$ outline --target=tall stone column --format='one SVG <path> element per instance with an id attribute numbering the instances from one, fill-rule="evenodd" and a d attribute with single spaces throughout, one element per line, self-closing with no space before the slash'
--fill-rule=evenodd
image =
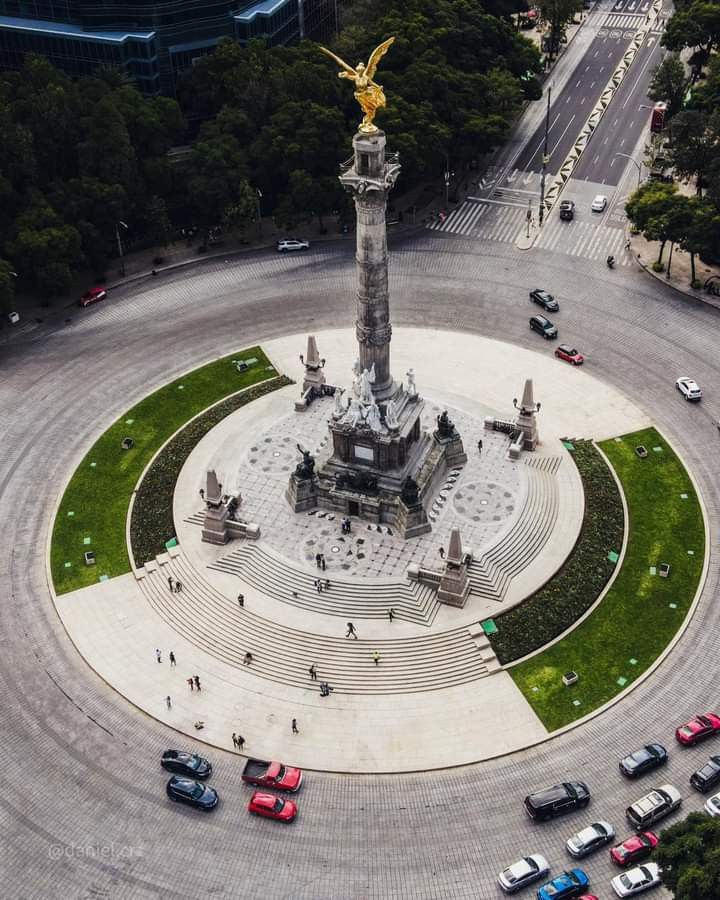
<path id="1" fill-rule="evenodd" d="M 340 177 L 343 187 L 352 192 L 356 209 L 356 256 L 358 280 L 356 332 L 359 348 L 359 357 L 362 368 L 370 370 L 375 366 L 375 381 L 372 388 L 376 401 L 383 402 L 398 392 L 390 370 L 390 343 L 392 330 L 389 313 L 386 224 L 386 209 L 387 197 L 400 171 L 400 166 L 396 158 L 386 159 L 385 150 L 386 137 L 382 130 L 371 134 L 357 132 L 353 139 L 354 154 L 350 163 L 343 167 Z"/>

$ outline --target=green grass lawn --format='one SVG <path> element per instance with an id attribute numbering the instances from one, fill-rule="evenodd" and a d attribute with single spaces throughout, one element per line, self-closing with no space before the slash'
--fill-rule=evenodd
<path id="1" fill-rule="evenodd" d="M 132 493 L 141 474 L 160 446 L 186 421 L 226 396 L 277 374 L 260 347 L 252 347 L 204 366 L 161 388 L 130 409 L 99 438 L 76 470 L 63 496 L 54 526 L 51 549 L 51 570 L 56 593 L 63 593 L 95 583 L 103 576 L 114 577 L 130 570 L 126 539 L 126 517 Z M 234 358 L 247 360 L 254 357 L 258 361 L 241 374 L 233 364 Z M 87 549 L 96 552 L 96 566 L 85 566 L 83 554 Z M 125 437 L 131 437 L 135 443 L 131 450 L 122 450 L 121 443 Z"/>
<path id="2" fill-rule="evenodd" d="M 639 677 L 661 653 L 681 625 L 696 593 L 703 567 L 705 544 L 704 524 L 699 502 L 683 464 L 655 430 L 651 428 L 600 444 L 621 481 L 629 512 L 628 543 L 621 570 L 612 586 L 594 612 L 562 641 L 508 671 L 549 730 L 555 730 L 601 706 Z M 573 670 L 579 673 L 579 682 L 568 689 L 560 682 L 563 673 Z M 664 562 L 671 564 L 670 576 L 664 579 L 650 570 Z M 633 449 L 643 444 L 649 451 L 646 459 L 639 459 Z"/>

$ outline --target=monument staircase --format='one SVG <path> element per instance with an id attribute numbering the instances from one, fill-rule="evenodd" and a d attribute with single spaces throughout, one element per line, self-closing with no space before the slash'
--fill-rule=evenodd
<path id="1" fill-rule="evenodd" d="M 528 478 L 528 487 L 523 508 L 508 530 L 499 536 L 493 545 L 472 562 L 468 571 L 471 587 L 471 594 L 500 602 L 504 597 L 511 579 L 532 562 L 549 538 L 555 525 L 559 508 L 559 493 L 556 475 L 562 461 L 561 456 L 535 456 L 525 455 L 523 462 L 533 469 L 532 477 Z"/>
<path id="2" fill-rule="evenodd" d="M 345 582 L 328 571 L 315 574 L 304 569 L 295 567 L 275 554 L 269 553 L 261 546 L 244 544 L 208 567 L 212 569 L 239 576 L 242 581 L 276 600 L 318 613 L 358 619 L 387 618 L 387 610 L 392 607 L 397 618 L 426 626 L 431 625 L 441 605 L 432 587 L 416 583 L 361 579 Z M 319 594 L 315 586 L 316 577 L 329 578 L 332 588 Z"/>
<path id="3" fill-rule="evenodd" d="M 336 693 L 360 695 L 382 694 L 387 695 L 432 691 L 472 682 L 501 669 L 478 623 L 438 633 L 401 638 L 363 640 L 361 627 L 358 641 L 344 638 L 344 622 L 338 629 L 338 637 L 303 631 L 266 618 L 237 604 L 214 589 L 179 552 L 172 556 L 164 553 L 137 573 L 138 584 L 150 605 L 167 624 L 198 648 L 228 665 L 244 668 L 259 678 L 304 689 L 311 684 L 307 670 L 312 663 L 317 666 L 319 678 L 328 682 Z M 167 579 L 169 575 L 182 582 L 183 590 L 177 594 L 168 590 Z M 254 656 L 251 666 L 242 666 L 247 650 Z M 381 663 L 375 666 L 372 655 L 377 650 Z M 388 621 L 388 635 L 393 628 Z"/>

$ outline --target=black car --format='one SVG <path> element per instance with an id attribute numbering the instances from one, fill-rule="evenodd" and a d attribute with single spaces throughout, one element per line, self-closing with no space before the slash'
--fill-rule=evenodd
<path id="1" fill-rule="evenodd" d="M 161 760 L 161 766 L 168 771 L 191 778 L 207 779 L 212 773 L 212 766 L 208 760 L 196 754 L 172 749 L 168 749 L 164 753 Z"/>
<path id="2" fill-rule="evenodd" d="M 218 802 L 218 794 L 213 788 L 191 779 L 174 776 L 167 783 L 167 795 L 173 801 L 186 803 L 198 809 L 209 810 L 215 807 Z"/>
<path id="3" fill-rule="evenodd" d="M 720 756 L 712 755 L 704 766 L 695 772 L 690 778 L 691 785 L 699 791 L 706 792 L 720 782 Z"/>
<path id="4" fill-rule="evenodd" d="M 558 784 L 543 790 L 535 792 L 525 797 L 524 803 L 526 811 L 531 818 L 543 821 L 564 813 L 586 807 L 590 799 L 590 792 L 588 786 L 582 782 L 571 782 Z"/>
<path id="5" fill-rule="evenodd" d="M 548 311 L 554 312 L 559 310 L 559 305 L 553 295 L 542 289 L 534 289 L 529 294 L 530 299 L 535 303 L 539 305 Z"/>
<path id="6" fill-rule="evenodd" d="M 619 762 L 619 768 L 622 774 L 630 778 L 638 777 L 666 763 L 669 758 L 665 747 L 657 743 L 646 745 L 625 757 Z"/>
<path id="7" fill-rule="evenodd" d="M 534 315 L 529 320 L 530 329 L 540 334 L 547 339 L 557 338 L 557 329 L 549 319 L 541 315 Z"/>
<path id="8" fill-rule="evenodd" d="M 565 200 L 560 203 L 559 213 L 560 219 L 569 221 L 574 218 L 575 203 L 569 200 Z"/>

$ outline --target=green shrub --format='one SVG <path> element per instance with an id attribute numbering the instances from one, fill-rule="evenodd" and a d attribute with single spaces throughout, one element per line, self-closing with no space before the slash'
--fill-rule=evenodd
<path id="1" fill-rule="evenodd" d="M 657 273 L 664 272 L 665 268 L 664 264 L 656 261 L 651 264 L 652 270 Z"/>

